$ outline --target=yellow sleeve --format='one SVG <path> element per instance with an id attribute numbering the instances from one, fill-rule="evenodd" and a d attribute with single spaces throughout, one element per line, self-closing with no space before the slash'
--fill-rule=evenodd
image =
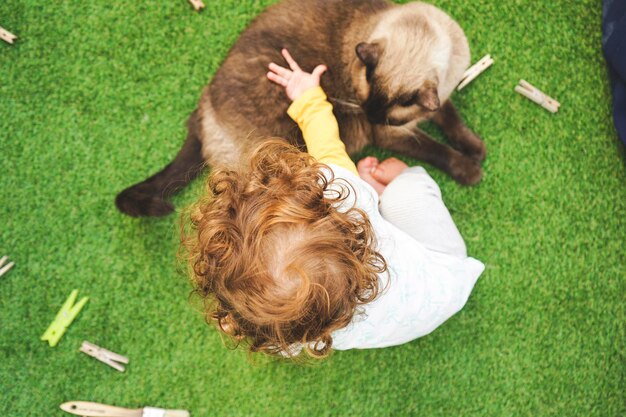
<path id="1" fill-rule="evenodd" d="M 344 143 L 340 139 L 338 123 L 332 111 L 332 105 L 327 101 L 327 97 L 321 87 L 316 87 L 308 90 L 292 103 L 288 110 L 288 115 L 300 126 L 309 154 L 321 163 L 338 165 L 358 175 L 358 172 L 354 163 L 347 154 Z"/>

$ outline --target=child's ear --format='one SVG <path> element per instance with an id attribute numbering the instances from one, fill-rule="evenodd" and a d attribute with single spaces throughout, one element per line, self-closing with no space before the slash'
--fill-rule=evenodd
<path id="1" fill-rule="evenodd" d="M 228 335 L 235 338 L 239 340 L 244 339 L 244 337 L 241 333 L 239 327 L 232 317 L 231 313 L 226 315 L 218 320 L 218 325 L 221 330 Z"/>
<path id="2" fill-rule="evenodd" d="M 218 319 L 218 326 L 219 326 L 221 330 L 230 335 L 232 335 L 234 330 L 232 317 L 230 314 L 226 314 L 226 315 Z"/>
<path id="3" fill-rule="evenodd" d="M 192 209 L 190 213 L 190 217 L 193 223 L 196 225 L 203 219 L 203 214 L 201 208 L 197 206 Z"/>
<path id="4" fill-rule="evenodd" d="M 383 52 L 383 41 L 375 41 L 370 43 L 362 42 L 357 45 L 355 49 L 357 57 L 369 68 L 371 69 L 377 66 L 381 56 Z"/>

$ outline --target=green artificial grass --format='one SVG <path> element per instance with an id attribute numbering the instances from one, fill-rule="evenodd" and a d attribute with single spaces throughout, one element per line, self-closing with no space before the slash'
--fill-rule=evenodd
<path id="1" fill-rule="evenodd" d="M 434 2 L 457 19 L 466 31 L 475 59 L 490 52 L 497 63 L 454 99 L 469 125 L 484 138 L 489 152 L 482 183 L 465 189 L 431 167 L 471 253 L 487 266 L 465 308 L 431 335 L 399 347 L 377 350 L 338 352 L 325 361 L 302 366 L 255 357 L 225 348 L 218 334 L 206 325 L 197 303 L 189 299 L 190 286 L 177 263 L 178 215 L 160 219 L 134 219 L 121 215 L 112 203 L 117 192 L 159 170 L 172 159 L 184 139 L 186 117 L 194 108 L 201 91 L 247 23 L 273 1 L 204 0 L 208 7 L 198 15 L 185 0 L 159 1 L 6 0 L 0 3 L 0 25 L 20 36 L 14 47 L 0 42 L 0 255 L 8 254 L 18 265 L 0 280 L 0 416 L 63 416 L 57 405 L 70 400 L 87 400 L 128 407 L 152 406 L 188 409 L 195 416 L 625 416 L 625 320 L 626 176 L 623 151 L 611 123 L 608 84 L 600 46 L 601 5 L 598 1 L 440 0 Z M 38 340 L 74 287 L 91 299 L 55 349 Z M 124 375 L 77 352 L 84 339 L 128 356 L 132 362 Z M 554 116 L 512 91 L 522 77 L 562 102 L 561 111 Z M 179 210 L 203 193 L 200 179 L 174 199 Z M 387 152 L 367 149 L 380 157 Z"/>

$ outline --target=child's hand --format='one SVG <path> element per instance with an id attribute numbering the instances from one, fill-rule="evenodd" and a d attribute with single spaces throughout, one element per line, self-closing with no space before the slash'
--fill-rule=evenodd
<path id="1" fill-rule="evenodd" d="M 273 82 L 286 88 L 286 93 L 290 100 L 294 101 L 303 93 L 309 89 L 320 85 L 320 78 L 327 69 L 325 65 L 320 65 L 315 68 L 312 73 L 307 73 L 302 70 L 291 56 L 287 50 L 283 48 L 282 53 L 291 70 L 282 67 L 274 63 L 270 63 L 269 68 L 270 72 L 267 73 L 267 78 Z"/>

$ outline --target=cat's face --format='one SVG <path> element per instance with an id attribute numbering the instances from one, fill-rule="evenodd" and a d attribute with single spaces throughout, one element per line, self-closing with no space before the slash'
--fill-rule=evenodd
<path id="1" fill-rule="evenodd" d="M 404 21 L 398 22 L 386 29 L 386 33 L 374 33 L 380 38 L 360 43 L 354 48 L 358 58 L 355 85 L 358 98 L 371 123 L 376 124 L 403 125 L 409 122 L 427 119 L 435 113 L 447 97 L 441 97 L 439 86 L 448 69 L 451 47 L 448 36 L 438 32 L 426 22 L 404 18 Z"/>

